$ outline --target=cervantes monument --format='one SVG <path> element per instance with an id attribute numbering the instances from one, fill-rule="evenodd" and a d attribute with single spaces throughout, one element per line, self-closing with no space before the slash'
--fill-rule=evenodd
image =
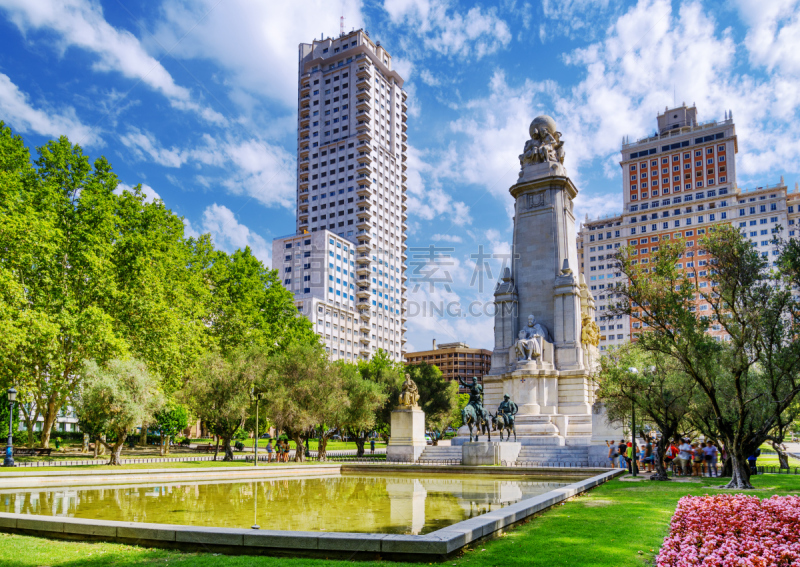
<path id="1" fill-rule="evenodd" d="M 518 181 L 509 191 L 515 200 L 515 209 L 511 267 L 505 269 L 495 290 L 495 341 L 490 372 L 484 378 L 485 405 L 496 408 L 508 394 L 519 406 L 516 422 L 517 435 L 523 445 L 591 445 L 593 429 L 607 429 L 602 418 L 593 411 L 595 386 L 591 377 L 598 364 L 599 330 L 595 321 L 595 302 L 583 278 L 576 272 L 578 265 L 573 201 L 579 192 L 568 176 L 564 164 L 564 143 L 553 119 L 548 116 L 539 116 L 530 125 L 530 139 L 519 157 L 521 168 Z M 612 431 L 594 431 L 605 439 Z M 595 443 L 605 445 L 596 435 Z"/>

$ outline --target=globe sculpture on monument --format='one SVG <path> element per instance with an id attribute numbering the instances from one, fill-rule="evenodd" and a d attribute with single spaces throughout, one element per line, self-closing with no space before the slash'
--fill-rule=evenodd
<path id="1" fill-rule="evenodd" d="M 608 429 L 602 409 L 595 406 L 593 374 L 598 366 L 599 329 L 594 321 L 595 302 L 582 276 L 572 270 L 578 266 L 573 201 L 578 193 L 564 166 L 564 142 L 553 118 L 539 115 L 530 125 L 530 136 L 519 159 L 521 168 L 517 182 L 509 189 L 515 203 L 511 265 L 504 270 L 494 292 L 495 312 L 495 343 L 490 371 L 484 378 L 484 403 L 487 408 L 497 408 L 507 395 L 518 405 L 515 434 L 524 447 L 534 445 L 564 447 L 582 447 L 583 460 L 587 459 L 587 446 L 605 447 L 605 437 L 593 439 L 593 420 L 599 429 Z M 618 436 L 617 430 L 609 429 L 607 439 Z M 455 443 L 467 443 L 460 432 Z"/>
<path id="2" fill-rule="evenodd" d="M 425 415 L 419 406 L 419 389 L 407 373 L 399 397 L 399 404 L 396 409 L 391 412 L 390 437 L 387 447 L 387 461 L 400 462 L 415 462 L 426 448 L 425 429 Z"/>

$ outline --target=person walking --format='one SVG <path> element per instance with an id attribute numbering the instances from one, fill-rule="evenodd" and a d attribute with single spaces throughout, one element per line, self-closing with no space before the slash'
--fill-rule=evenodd
<path id="1" fill-rule="evenodd" d="M 627 451 L 627 446 L 625 441 L 621 440 L 617 447 L 619 458 L 619 467 L 623 469 L 627 468 L 627 457 L 626 459 Z"/>
<path id="2" fill-rule="evenodd" d="M 648 438 L 645 447 L 645 457 L 643 461 L 646 464 L 648 472 L 653 472 L 654 468 L 653 444 L 650 438 Z"/>
<path id="3" fill-rule="evenodd" d="M 711 440 L 708 440 L 705 447 L 702 449 L 704 461 L 705 462 L 709 477 L 715 476 L 719 476 L 716 467 L 717 455 L 718 451 Z"/>
<path id="4" fill-rule="evenodd" d="M 268 458 L 268 463 L 272 463 L 273 454 L 274 450 L 272 444 L 272 439 L 270 438 L 266 447 L 267 454 Z"/>
<path id="5" fill-rule="evenodd" d="M 374 454 L 375 452 L 375 441 L 374 437 L 370 439 L 370 448 L 371 454 Z"/>
<path id="6" fill-rule="evenodd" d="M 704 457 L 699 443 L 691 443 L 692 450 L 693 470 L 693 476 L 698 476 L 702 477 L 704 472 Z"/>
<path id="7" fill-rule="evenodd" d="M 690 476 L 692 471 L 691 464 L 691 456 L 692 448 L 688 442 L 688 438 L 684 438 L 680 446 L 678 447 L 679 451 L 677 459 L 683 476 Z"/>
<path id="8" fill-rule="evenodd" d="M 633 469 L 635 465 L 635 449 L 633 446 L 632 442 L 627 442 L 626 452 L 626 456 L 629 474 L 633 474 Z"/>
<path id="9" fill-rule="evenodd" d="M 617 468 L 617 463 L 619 455 L 617 447 L 613 441 L 608 441 L 607 439 L 606 443 L 608 448 L 608 459 L 610 464 L 610 468 Z"/>

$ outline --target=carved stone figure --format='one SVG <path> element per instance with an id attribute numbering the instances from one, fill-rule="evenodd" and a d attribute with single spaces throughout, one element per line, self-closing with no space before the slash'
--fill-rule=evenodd
<path id="1" fill-rule="evenodd" d="M 582 322 L 581 341 L 583 344 L 590 345 L 597 347 L 599 345 L 600 337 L 599 326 L 591 318 L 588 314 L 582 314 Z"/>
<path id="2" fill-rule="evenodd" d="M 551 117 L 544 115 L 534 119 L 531 124 L 529 130 L 531 138 L 526 143 L 523 152 L 519 157 L 521 166 L 549 162 L 563 164 L 565 155 L 563 148 L 564 143 L 560 139 L 561 133 L 557 131 L 555 122 Z"/>
<path id="3" fill-rule="evenodd" d="M 418 388 L 413 380 L 411 380 L 410 375 L 406 373 L 405 380 L 402 385 L 402 390 L 399 399 L 400 405 L 406 407 L 418 407 L 419 395 Z"/>
<path id="4" fill-rule="evenodd" d="M 528 318 L 528 325 L 519 332 L 518 339 L 515 344 L 515 349 L 518 361 L 523 360 L 531 360 L 541 355 L 543 348 L 542 340 L 553 342 L 549 332 L 545 326 L 536 322 L 535 317 L 531 314 Z"/>
<path id="5" fill-rule="evenodd" d="M 531 360 L 540 356 L 541 354 L 541 349 L 536 338 L 527 338 L 526 332 L 523 328 L 519 333 L 518 337 L 519 337 L 515 344 L 515 349 L 517 356 L 517 360 Z"/>

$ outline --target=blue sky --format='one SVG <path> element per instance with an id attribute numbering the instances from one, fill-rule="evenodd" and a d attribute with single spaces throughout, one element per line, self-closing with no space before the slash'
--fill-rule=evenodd
<path id="1" fill-rule="evenodd" d="M 409 100 L 409 248 L 440 246 L 440 273 L 448 272 L 452 285 L 410 287 L 409 350 L 429 347 L 431 337 L 443 341 L 462 340 L 476 347 L 493 348 L 492 319 L 479 307 L 489 300 L 511 237 L 511 199 L 507 190 L 515 180 L 529 121 L 542 112 L 554 116 L 566 142 L 566 167 L 581 192 L 575 206 L 579 218 L 617 212 L 621 207 L 619 152 L 622 137 L 638 138 L 653 134 L 656 114 L 674 102 L 697 103 L 700 121 L 718 119 L 732 109 L 738 132 L 738 183 L 744 187 L 776 183 L 782 174 L 791 187 L 800 176 L 800 131 L 797 127 L 800 87 L 800 0 L 666 1 L 565 0 L 480 2 L 451 0 L 313 1 L 300 2 L 217 0 L 153 2 L 69 0 L 0 0 L 0 117 L 33 146 L 64 133 L 92 156 L 106 155 L 124 185 L 144 184 L 147 192 L 184 217 L 189 233 L 210 232 L 218 246 L 229 251 L 247 245 L 269 265 L 271 239 L 294 231 L 298 43 L 338 32 L 342 13 L 346 30 L 364 27 L 393 54 L 395 67 L 405 76 Z M 430 316 L 429 303 L 451 305 L 449 317 Z M 481 249 L 496 258 L 475 264 Z"/>

